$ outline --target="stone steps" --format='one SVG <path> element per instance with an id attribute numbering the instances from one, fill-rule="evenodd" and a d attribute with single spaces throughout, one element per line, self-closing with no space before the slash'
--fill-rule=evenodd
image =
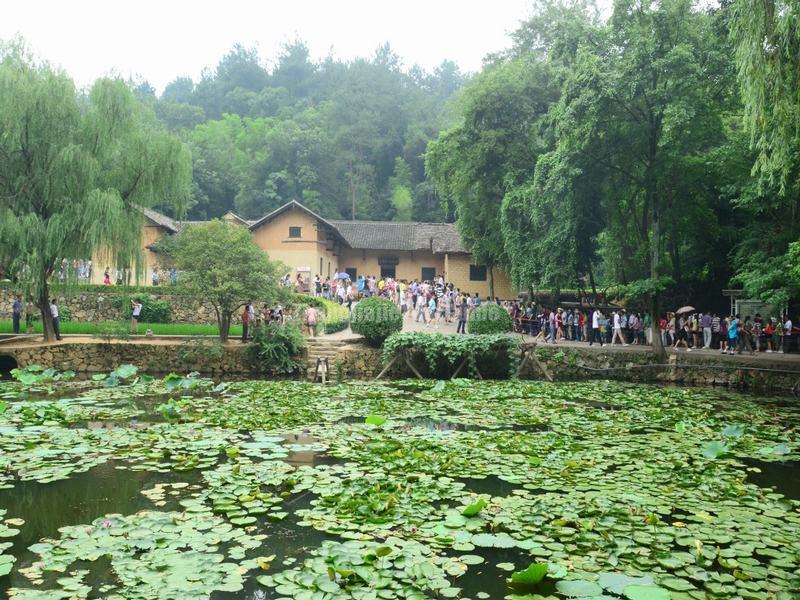
<path id="1" fill-rule="evenodd" d="M 313 379 L 316 373 L 317 359 L 327 359 L 328 363 L 329 369 L 333 369 L 335 360 L 341 347 L 345 346 L 346 342 L 342 340 L 332 340 L 321 338 L 310 338 L 306 340 L 307 348 L 306 358 L 307 368 L 306 370 L 308 379 Z"/>

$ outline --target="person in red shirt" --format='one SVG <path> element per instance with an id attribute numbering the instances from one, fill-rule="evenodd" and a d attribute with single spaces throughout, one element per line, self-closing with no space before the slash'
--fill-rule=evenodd
<path id="1" fill-rule="evenodd" d="M 248 338 L 250 317 L 250 305 L 249 303 L 245 305 L 241 318 L 242 320 L 242 335 L 241 342 L 243 343 L 247 342 Z"/>

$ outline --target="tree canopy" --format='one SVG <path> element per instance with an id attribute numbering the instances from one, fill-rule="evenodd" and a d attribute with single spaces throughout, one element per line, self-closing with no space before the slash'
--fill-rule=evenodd
<path id="1" fill-rule="evenodd" d="M 165 125 L 186 140 L 192 151 L 194 176 L 188 216 L 194 219 L 215 218 L 232 209 L 249 219 L 259 217 L 291 200 L 298 200 L 325 217 L 408 220 L 414 218 L 441 221 L 449 216 L 438 195 L 426 178 L 422 158 L 427 144 L 449 120 L 448 103 L 466 80 L 453 62 L 444 62 L 430 74 L 417 67 L 405 68 L 388 45 L 379 47 L 372 57 L 343 61 L 330 57 L 315 63 L 304 43 L 298 40 L 286 44 L 269 70 L 255 50 L 236 46 L 197 82 L 180 76 L 167 85 L 160 97 L 143 95 Z"/>
<path id="2" fill-rule="evenodd" d="M 490 57 L 482 71 L 471 80 L 456 106 L 457 122 L 427 146 L 426 167 L 440 194 L 454 205 L 459 230 L 479 259 L 505 267 L 518 287 L 590 287 L 620 285 L 633 296 L 655 300 L 666 294 L 667 303 L 699 302 L 712 305 L 722 287 L 741 283 L 749 294 L 781 305 L 798 296 L 789 247 L 797 239 L 798 97 L 798 24 L 796 3 L 737 1 L 710 7 L 687 0 L 615 0 L 611 17 L 601 21 L 590 4 L 579 2 L 544 2 L 513 35 L 513 46 Z"/>
<path id="3" fill-rule="evenodd" d="M 236 311 L 250 301 L 269 304 L 281 298 L 278 263 L 271 261 L 254 241 L 247 228 L 220 220 L 213 220 L 207 223 L 190 225 L 180 233 L 170 248 L 175 267 L 181 272 L 180 285 L 196 297 L 207 301 L 213 305 L 218 320 L 219 334 L 222 341 L 227 341 L 232 319 Z"/>

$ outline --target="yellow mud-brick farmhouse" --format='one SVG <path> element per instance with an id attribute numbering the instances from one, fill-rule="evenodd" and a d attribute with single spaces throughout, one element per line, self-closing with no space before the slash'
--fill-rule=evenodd
<path id="1" fill-rule="evenodd" d="M 359 276 L 391 277 L 401 280 L 430 280 L 440 275 L 463 291 L 480 294 L 483 298 L 490 294 L 490 277 L 494 277 L 494 294 L 501 299 L 510 299 L 516 296 L 505 273 L 495 267 L 490 275 L 486 266 L 474 264 L 459 235 L 455 224 L 437 223 L 330 220 L 318 215 L 298 202 L 292 201 L 257 220 L 246 220 L 231 212 L 224 215 L 222 219 L 249 228 L 254 240 L 271 258 L 286 265 L 294 282 L 298 274 L 309 284 L 318 274 L 323 279 L 334 276 L 335 272 L 346 272 L 354 279 Z M 179 222 L 153 210 L 145 209 L 142 239 L 146 273 L 159 267 L 159 255 L 150 249 L 162 236 L 173 235 L 197 222 Z M 103 283 L 104 266 L 110 261 L 99 251 L 93 258 L 93 283 Z"/>

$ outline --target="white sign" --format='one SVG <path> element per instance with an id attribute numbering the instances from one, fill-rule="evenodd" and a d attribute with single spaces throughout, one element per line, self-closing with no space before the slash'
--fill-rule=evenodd
<path id="1" fill-rule="evenodd" d="M 296 268 L 297 272 L 310 272 L 311 270 L 311 268 L 307 266 L 300 266 Z"/>

